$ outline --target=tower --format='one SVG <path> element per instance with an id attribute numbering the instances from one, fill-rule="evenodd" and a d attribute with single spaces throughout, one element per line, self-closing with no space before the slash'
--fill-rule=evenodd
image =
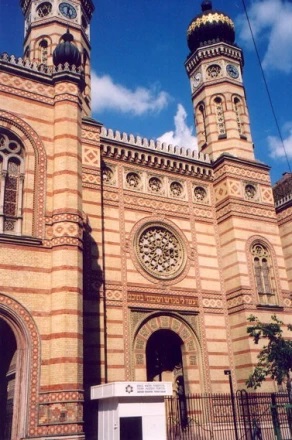
<path id="1" fill-rule="evenodd" d="M 201 5 L 203 11 L 191 21 L 187 31 L 187 39 L 190 52 L 185 64 L 190 81 L 194 113 L 198 139 L 199 151 L 208 154 L 212 162 L 214 175 L 213 188 L 217 235 L 219 246 L 218 260 L 222 276 L 222 291 L 226 300 L 227 332 L 231 349 L 229 359 L 238 387 L 244 387 L 251 367 L 257 361 L 246 333 L 247 319 L 251 311 L 265 321 L 270 319 L 271 311 L 281 314 L 288 295 L 287 274 L 284 268 L 284 258 L 270 182 L 268 166 L 256 160 L 252 141 L 243 80 L 243 55 L 241 50 L 235 43 L 235 31 L 234 24 L 230 17 L 219 11 L 213 10 L 211 0 L 204 0 Z"/>
<path id="2" fill-rule="evenodd" d="M 250 131 L 250 127 L 242 75 L 243 67 L 243 55 L 241 49 L 234 43 L 235 39 L 234 24 L 229 16 L 221 12 L 213 10 L 211 1 L 205 0 L 202 4 L 202 12 L 191 21 L 187 31 L 187 37 L 190 53 L 185 64 L 190 81 L 198 140 L 199 151 L 209 154 L 211 159 L 215 160 L 223 153 L 228 153 L 232 155 L 250 160 L 254 160 L 253 146 Z"/>
<path id="3" fill-rule="evenodd" d="M 56 48 L 60 43 L 73 42 L 80 54 L 76 67 L 81 67 L 83 74 L 82 98 L 83 102 L 83 115 L 90 116 L 91 85 L 90 87 L 90 24 L 94 7 L 92 0 L 74 0 L 69 2 L 65 2 L 61 0 L 39 1 L 31 0 L 21 0 L 21 6 L 25 19 L 24 40 L 23 45 L 24 57 L 32 62 L 51 68 L 56 64 L 63 64 L 69 61 L 64 50 L 65 57 L 54 58 L 54 52 Z M 62 37 L 70 32 L 71 36 L 70 40 Z M 76 57 L 72 60 L 76 62 Z"/>

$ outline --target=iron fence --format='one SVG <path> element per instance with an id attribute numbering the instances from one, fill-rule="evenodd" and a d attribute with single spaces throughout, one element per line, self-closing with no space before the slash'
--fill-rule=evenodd
<path id="1" fill-rule="evenodd" d="M 198 394 L 166 398 L 167 430 L 169 440 L 276 440 L 292 440 L 291 411 L 291 405 L 288 405 L 288 396 L 284 393 L 271 394 L 265 393 L 248 393 L 241 390 L 234 395 L 226 394 Z"/>

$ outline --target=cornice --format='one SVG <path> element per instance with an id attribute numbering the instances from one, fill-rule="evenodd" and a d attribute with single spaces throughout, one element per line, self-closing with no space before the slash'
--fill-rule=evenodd
<path id="1" fill-rule="evenodd" d="M 199 47 L 194 53 L 190 54 L 185 63 L 185 68 L 188 73 L 192 71 L 201 61 L 220 56 L 226 56 L 235 60 L 239 61 L 242 67 L 244 64 L 243 55 L 241 49 L 235 46 L 220 42 L 209 46 Z"/>
<path id="2" fill-rule="evenodd" d="M 224 153 L 218 157 L 213 163 L 214 172 L 221 164 L 228 163 L 228 162 L 243 166 L 244 167 L 251 167 L 263 170 L 267 172 L 269 172 L 271 167 L 263 163 L 256 160 L 253 161 L 238 157 L 233 156 L 227 153 Z"/>
<path id="3" fill-rule="evenodd" d="M 102 126 L 101 133 L 101 144 L 102 156 L 127 162 L 145 165 L 153 168 L 194 176 L 208 180 L 213 180 L 213 172 L 209 157 L 203 154 L 198 154 L 196 151 L 176 146 L 169 145 L 152 140 L 144 139 L 123 133 L 107 130 Z"/>

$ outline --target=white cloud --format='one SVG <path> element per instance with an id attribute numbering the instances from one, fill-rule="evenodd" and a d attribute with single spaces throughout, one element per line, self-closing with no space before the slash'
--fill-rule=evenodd
<path id="1" fill-rule="evenodd" d="M 157 91 L 155 88 L 149 89 L 142 87 L 137 87 L 136 89 L 132 90 L 125 87 L 120 84 L 114 82 L 112 78 L 108 75 L 99 76 L 93 72 L 92 77 L 92 110 L 98 112 L 109 110 L 124 113 L 129 113 L 135 115 L 140 115 L 153 112 L 159 112 L 167 106 L 170 98 L 166 92 L 162 91 Z"/>
<path id="2" fill-rule="evenodd" d="M 165 133 L 157 139 L 161 142 L 165 142 L 165 143 L 179 146 L 192 149 L 193 150 L 197 150 L 197 138 L 193 134 L 193 128 L 188 126 L 186 122 L 187 114 L 184 108 L 181 104 L 178 104 L 177 110 L 176 114 L 174 118 L 174 123 L 175 127 L 174 131 L 170 131 Z"/>
<path id="3" fill-rule="evenodd" d="M 287 73 L 292 72 L 292 47 L 291 43 L 292 39 L 292 5 L 290 1 L 276 0 L 258 0 L 253 2 L 248 12 L 252 29 L 257 42 L 263 42 L 266 46 L 262 62 L 264 69 L 278 70 Z M 241 15 L 237 20 L 237 24 L 240 30 L 239 37 L 249 48 L 252 44 L 250 32 L 245 15 Z"/>
<path id="4" fill-rule="evenodd" d="M 270 157 L 274 158 L 275 159 L 286 159 L 286 154 L 288 154 L 287 155 L 288 158 L 292 158 L 292 129 L 291 127 L 288 136 L 283 140 L 285 149 L 286 150 L 284 150 L 283 145 L 281 141 L 278 137 L 273 136 L 269 136 L 268 139 L 269 153 Z"/>

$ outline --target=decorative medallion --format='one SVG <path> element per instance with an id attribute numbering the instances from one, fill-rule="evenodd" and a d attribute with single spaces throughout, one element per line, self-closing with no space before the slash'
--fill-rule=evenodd
<path id="1" fill-rule="evenodd" d="M 162 182 L 160 178 L 156 177 L 151 177 L 148 182 L 148 187 L 150 191 L 156 193 L 160 193 L 162 190 Z"/>
<path id="2" fill-rule="evenodd" d="M 181 183 L 176 181 L 175 181 L 170 184 L 170 192 L 172 196 L 178 198 L 182 197 L 183 193 L 183 187 Z"/>
<path id="3" fill-rule="evenodd" d="M 49 2 L 42 2 L 37 8 L 37 13 L 40 18 L 44 17 L 50 14 L 52 10 L 52 4 Z"/>
<path id="4" fill-rule="evenodd" d="M 131 189 L 138 189 L 140 186 L 141 182 L 141 178 L 139 174 L 135 172 L 128 172 L 126 176 L 126 186 Z"/>
<path id="5" fill-rule="evenodd" d="M 215 78 L 219 76 L 221 72 L 221 68 L 220 66 L 216 64 L 211 64 L 213 65 L 208 66 L 207 71 L 207 76 L 211 79 Z"/>
<path id="6" fill-rule="evenodd" d="M 257 191 L 256 187 L 254 185 L 250 184 L 246 184 L 245 187 L 245 194 L 246 198 L 250 200 L 255 199 Z"/>
<path id="7" fill-rule="evenodd" d="M 194 189 L 194 197 L 197 202 L 206 202 L 207 196 L 207 192 L 205 188 L 201 186 L 196 186 Z"/>
<path id="8" fill-rule="evenodd" d="M 108 166 L 106 164 L 103 168 L 102 173 L 103 182 L 108 184 L 112 184 L 114 179 L 114 173 L 112 169 Z"/>
<path id="9" fill-rule="evenodd" d="M 143 269 L 156 278 L 161 279 L 170 279 L 174 278 L 180 274 L 184 268 L 186 260 L 186 254 L 182 240 L 174 229 L 168 225 L 161 223 L 151 224 L 147 223 L 143 228 L 139 230 L 135 237 L 134 244 L 136 256 Z"/>

